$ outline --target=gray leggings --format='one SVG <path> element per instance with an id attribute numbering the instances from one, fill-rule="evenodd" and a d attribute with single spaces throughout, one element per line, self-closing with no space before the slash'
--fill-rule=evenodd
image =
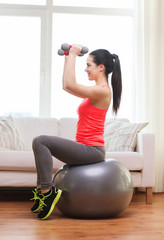
<path id="1" fill-rule="evenodd" d="M 60 137 L 54 136 L 41 135 L 41 136 L 36 137 L 33 141 L 33 150 L 35 158 L 35 162 L 37 171 L 37 186 L 41 186 L 42 189 L 47 189 L 51 188 L 52 184 L 53 165 L 52 156 L 53 156 L 61 161 L 70 165 L 80 165 L 91 164 L 99 162 L 104 161 L 105 156 L 105 152 L 104 147 L 84 145 L 85 144 L 80 143 Z"/>

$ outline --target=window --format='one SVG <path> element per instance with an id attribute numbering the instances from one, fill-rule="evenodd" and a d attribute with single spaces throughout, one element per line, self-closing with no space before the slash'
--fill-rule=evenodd
<path id="1" fill-rule="evenodd" d="M 1 102 L 0 115 L 10 114 L 20 116 L 62 117 L 77 117 L 76 110 L 81 100 L 69 94 L 62 90 L 62 76 L 64 60 L 63 56 L 58 56 L 57 51 L 61 46 L 62 43 L 66 42 L 70 44 L 74 43 L 78 43 L 88 47 L 90 51 L 100 48 L 106 48 L 112 53 L 118 54 L 121 62 L 123 82 L 123 91 L 121 107 L 118 113 L 118 117 L 124 117 L 131 118 L 135 104 L 135 91 L 134 86 L 135 80 L 134 75 L 135 49 L 135 33 L 136 21 L 135 8 L 134 4 L 135 0 L 70 0 L 0 0 L 0 33 L 1 37 L 0 52 L 0 62 L 1 66 L 0 77 L 0 100 Z M 78 57 L 76 73 L 78 82 L 86 85 L 90 85 L 85 71 L 87 55 L 82 57 Z M 108 115 L 111 117 L 111 110 Z"/>
<path id="2" fill-rule="evenodd" d="M 35 5 L 45 5 L 46 4 L 46 0 L 0 0 L 0 3 L 9 4 L 20 4 Z"/>
<path id="3" fill-rule="evenodd" d="M 112 8 L 132 8 L 133 6 L 133 0 L 77 0 L 79 1 L 75 0 L 53 0 L 53 4 L 55 5 L 66 6 L 70 6 L 87 7 L 98 7 L 103 8 L 101 7 Z"/>
<path id="4" fill-rule="evenodd" d="M 2 115 L 10 114 L 15 115 L 27 115 L 38 116 L 39 112 L 39 98 L 40 64 L 40 18 L 32 17 L 18 17 L 0 16 L 0 33 L 1 37 L 0 52 L 0 64 L 1 68 L 0 75 L 0 100 L 1 104 L 0 113 Z"/>

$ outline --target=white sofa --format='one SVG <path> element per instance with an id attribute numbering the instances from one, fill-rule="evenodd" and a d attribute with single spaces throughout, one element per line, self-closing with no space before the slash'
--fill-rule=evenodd
<path id="1" fill-rule="evenodd" d="M 31 187 L 35 186 L 36 182 L 36 172 L 34 158 L 32 150 L 32 141 L 34 137 L 44 134 L 51 135 L 55 135 L 63 137 L 74 140 L 75 136 L 77 119 L 73 118 L 63 118 L 58 120 L 54 118 L 34 118 L 30 117 L 28 118 L 21 117 L 17 118 L 13 118 L 16 126 L 19 131 L 24 143 L 24 151 L 15 151 L 6 150 L 0 151 L 0 187 Z M 152 188 L 154 185 L 154 149 L 155 145 L 154 140 L 154 134 L 148 133 L 138 133 L 137 140 L 137 144 L 136 151 L 132 152 L 131 151 L 121 152 L 106 152 L 106 158 L 111 158 L 116 159 L 123 163 L 127 167 L 131 173 L 132 178 L 134 187 L 137 187 L 146 189 L 146 199 L 147 203 L 152 203 Z M 54 167 L 54 173 L 61 167 L 65 164 L 54 158 L 53 157 Z"/>

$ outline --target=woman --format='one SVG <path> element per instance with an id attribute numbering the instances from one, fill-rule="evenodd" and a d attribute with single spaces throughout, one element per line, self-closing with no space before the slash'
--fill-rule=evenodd
<path id="1" fill-rule="evenodd" d="M 34 195 L 34 205 L 31 209 L 33 213 L 39 210 L 38 219 L 46 219 L 52 212 L 61 195 L 62 191 L 52 186 L 52 155 L 63 162 L 72 165 L 77 165 L 90 164 L 104 161 L 105 156 L 104 141 L 103 135 L 104 133 L 104 125 L 106 114 L 111 102 L 111 91 L 108 84 L 108 76 L 111 72 L 112 74 L 111 80 L 113 92 L 113 110 L 116 114 L 120 104 L 122 88 L 121 72 L 119 59 L 117 55 L 111 54 L 106 50 L 102 49 L 96 50 L 90 53 L 87 60 L 86 72 L 90 81 L 95 81 L 95 86 L 85 86 L 77 83 L 75 75 L 75 66 L 76 58 L 81 51 L 82 46 L 78 45 L 73 45 L 69 52 L 69 56 L 65 56 L 65 61 L 63 75 L 63 89 L 68 92 L 79 97 L 84 98 L 78 109 L 79 119 L 77 125 L 76 141 L 74 141 L 54 136 L 39 136 L 33 140 L 33 148 L 37 171 L 37 188 L 33 191 Z"/>

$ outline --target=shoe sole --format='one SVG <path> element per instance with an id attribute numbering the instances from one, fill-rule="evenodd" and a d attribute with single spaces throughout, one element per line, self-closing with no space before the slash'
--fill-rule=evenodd
<path id="1" fill-rule="evenodd" d="M 62 192 L 63 191 L 58 189 L 58 193 L 53 202 L 49 211 L 46 216 L 42 218 L 37 218 L 40 220 L 44 220 L 49 217 L 52 212 L 53 211 L 55 206 L 59 200 L 62 193 Z"/>

